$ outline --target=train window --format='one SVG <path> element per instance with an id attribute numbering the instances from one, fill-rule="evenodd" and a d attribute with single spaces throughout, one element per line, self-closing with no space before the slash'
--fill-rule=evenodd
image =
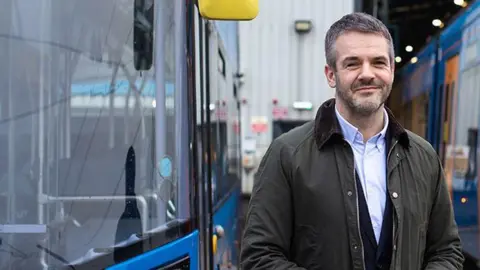
<path id="1" fill-rule="evenodd" d="M 179 67 L 175 57 L 175 49 L 184 47 L 175 43 L 175 32 L 185 30 L 173 22 L 175 11 L 180 2 L 173 0 L 155 1 L 155 32 L 159 43 L 155 44 L 155 52 L 133 43 L 132 21 L 136 3 L 146 3 L 150 1 L 121 0 L 83 1 L 3 0 L 0 14 L 0 129 L 0 185 L 0 224 L 1 238 L 0 269 L 53 269 L 66 263 L 75 264 L 101 256 L 116 245 L 126 245 L 149 232 L 162 230 L 169 221 L 189 217 L 182 209 L 190 211 L 181 204 L 188 201 L 188 187 L 177 192 L 187 179 L 180 177 L 178 167 L 187 168 L 176 152 L 186 150 L 178 146 L 185 136 L 178 127 L 180 111 L 188 106 L 169 106 L 167 101 L 184 91 L 176 86 Z M 155 56 L 155 66 L 148 60 L 137 62 L 138 48 Z M 95 57 L 90 57 L 94 46 Z M 147 8 L 149 17 L 153 11 Z M 179 237 L 174 233 L 170 237 Z"/>
<path id="2" fill-rule="evenodd" d="M 226 125 L 225 121 L 217 121 L 216 123 L 212 123 L 211 137 L 212 147 L 212 156 L 213 154 L 212 163 L 212 181 L 214 188 L 213 190 L 214 194 L 214 205 L 221 200 L 225 192 L 226 177 L 227 167 L 228 166 L 226 153 L 227 147 L 227 142 Z"/>
<path id="3" fill-rule="evenodd" d="M 467 140 L 467 132 L 469 128 L 474 128 L 478 127 L 479 117 L 478 117 L 480 112 L 478 108 L 478 102 L 480 102 L 480 96 L 478 92 L 478 77 L 475 72 L 480 71 L 475 67 L 473 67 L 467 70 L 466 70 L 461 73 L 460 78 L 459 90 L 457 94 L 458 98 L 457 104 L 456 131 L 456 141 L 459 143 L 466 144 Z"/>
<path id="4" fill-rule="evenodd" d="M 239 140 L 239 134 L 232 128 L 233 119 L 229 119 L 229 121 L 220 121 L 211 125 L 214 126 L 211 133 L 212 143 L 212 152 L 213 156 L 212 171 L 212 181 L 214 185 L 214 205 L 220 206 L 224 198 L 227 198 L 234 185 L 237 184 L 240 178 L 239 171 L 239 154 L 238 150 Z"/>
<path id="5" fill-rule="evenodd" d="M 213 197 L 214 205 L 218 207 L 228 198 L 233 186 L 239 182 L 239 169 L 237 164 L 239 161 L 239 153 L 237 148 L 239 145 L 239 135 L 237 130 L 234 125 L 239 122 L 239 110 L 234 95 L 235 87 L 229 76 L 224 76 L 229 73 L 228 64 L 219 49 L 219 61 L 222 62 L 222 69 L 217 73 L 220 75 L 212 79 L 217 81 L 218 92 L 213 94 L 215 100 L 218 96 L 222 96 L 223 100 L 218 102 L 215 108 L 215 116 L 212 120 L 211 129 L 211 142 L 212 156 L 210 160 L 212 161 L 212 173 Z"/>
<path id="6" fill-rule="evenodd" d="M 478 146 L 478 133 L 480 109 L 478 105 L 480 102 L 480 95 L 479 90 L 480 76 L 477 75 L 480 71 L 480 67 L 474 66 L 460 72 L 457 95 L 456 114 L 454 128 L 455 135 L 454 146 L 458 149 L 468 149 L 463 155 L 459 155 L 454 158 L 455 162 L 452 168 L 454 189 L 457 190 L 469 191 L 476 190 L 478 169 L 477 166 L 478 162 L 477 158 Z M 474 217 L 473 213 L 470 215 L 464 215 L 461 217 L 463 223 L 472 221 Z"/>

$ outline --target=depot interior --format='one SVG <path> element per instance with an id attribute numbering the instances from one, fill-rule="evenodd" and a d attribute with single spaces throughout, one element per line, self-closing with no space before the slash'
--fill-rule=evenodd
<path id="1" fill-rule="evenodd" d="M 464 0 L 364 0 L 356 2 L 358 10 L 375 15 L 387 25 L 394 40 L 396 51 L 396 56 L 397 70 L 406 64 L 404 63 L 415 62 L 415 56 L 420 49 L 447 26 L 458 14 L 461 10 L 467 6 L 470 1 Z"/>

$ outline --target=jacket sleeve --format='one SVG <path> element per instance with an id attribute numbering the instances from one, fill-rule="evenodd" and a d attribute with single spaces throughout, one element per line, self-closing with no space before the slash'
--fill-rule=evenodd
<path id="1" fill-rule="evenodd" d="M 276 138 L 272 143 L 264 156 L 254 177 L 254 183 L 247 213 L 241 251 L 241 268 L 245 270 L 275 269 L 276 270 L 305 270 L 289 260 L 290 241 L 292 234 L 293 214 L 290 183 L 289 179 L 291 174 L 290 152 L 287 146 Z"/>
<path id="2" fill-rule="evenodd" d="M 454 217 L 453 207 L 445 180 L 444 173 L 439 159 L 437 157 L 437 165 L 434 173 L 435 177 L 435 193 L 430 215 L 430 219 L 427 234 L 427 244 L 424 259 L 425 270 L 440 269 L 463 269 L 464 257 L 462 253 L 462 248 L 457 226 Z"/>

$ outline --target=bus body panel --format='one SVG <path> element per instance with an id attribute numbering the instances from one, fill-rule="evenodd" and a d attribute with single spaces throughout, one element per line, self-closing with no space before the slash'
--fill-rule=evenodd
<path id="1" fill-rule="evenodd" d="M 194 232 L 184 237 L 153 250 L 147 252 L 141 255 L 120 264 L 107 268 L 107 270 L 153 269 L 174 270 L 172 269 L 193 270 L 199 270 L 198 259 L 199 237 L 198 231 L 194 231 Z M 182 268 L 187 266 L 189 268 Z"/>
<path id="2" fill-rule="evenodd" d="M 237 266 L 239 262 L 239 246 L 241 231 L 239 231 L 240 227 L 238 223 L 240 188 L 240 181 L 230 190 L 230 194 L 221 204 L 214 214 L 213 218 L 214 226 L 221 226 L 224 230 L 225 235 L 218 240 L 217 249 L 215 256 L 215 265 L 226 269 L 230 266 Z"/>

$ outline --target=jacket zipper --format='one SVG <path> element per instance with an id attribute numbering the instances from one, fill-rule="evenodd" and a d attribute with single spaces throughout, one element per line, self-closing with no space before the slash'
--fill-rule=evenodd
<path id="1" fill-rule="evenodd" d="M 392 236 L 393 246 L 396 247 L 396 236 L 397 238 L 396 229 L 396 211 L 394 206 L 393 205 L 393 201 L 392 199 L 393 212 L 394 216 L 393 225 L 393 231 Z M 387 155 L 386 165 L 387 169 L 387 173 L 386 177 L 387 181 L 387 190 L 389 194 L 388 194 L 391 200 L 390 194 L 390 190 L 389 192 L 388 187 L 388 163 L 390 156 L 391 153 L 396 145 L 398 141 L 396 140 L 395 140 L 393 145 L 389 150 L 389 151 Z M 396 248 L 395 248 L 392 253 L 393 256 L 392 256 L 394 260 L 392 260 L 393 265 L 397 264 L 395 263 L 397 259 L 396 252 Z"/>
<path id="2" fill-rule="evenodd" d="M 362 269 L 365 269 L 365 264 L 364 266 L 365 261 L 364 256 L 364 247 L 360 229 L 359 212 L 358 193 L 358 189 L 356 181 L 356 174 L 355 167 L 356 169 L 355 159 L 353 151 L 353 150 L 350 145 L 351 152 L 352 150 L 353 160 L 353 177 L 356 195 L 356 209 L 357 209 L 356 213 L 357 223 L 357 227 L 359 238 L 361 244 L 360 249 L 361 247 L 362 257 Z M 348 143 L 348 142 L 346 139 L 345 141 Z"/>

